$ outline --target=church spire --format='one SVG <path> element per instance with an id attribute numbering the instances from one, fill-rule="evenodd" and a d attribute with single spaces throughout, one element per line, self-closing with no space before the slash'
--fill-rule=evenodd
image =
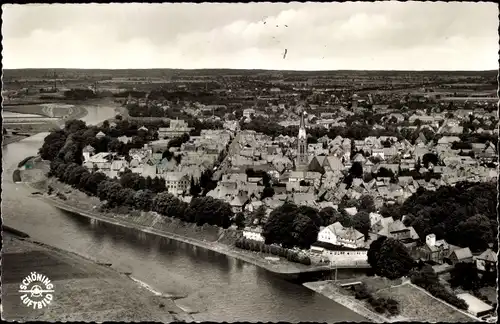
<path id="1" fill-rule="evenodd" d="M 301 139 L 306 139 L 307 137 L 306 131 L 304 117 L 305 113 L 304 111 L 301 115 L 299 129 L 298 138 Z"/>

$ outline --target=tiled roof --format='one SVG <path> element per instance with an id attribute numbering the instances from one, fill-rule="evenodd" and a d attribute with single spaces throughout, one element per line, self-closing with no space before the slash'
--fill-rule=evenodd
<path id="1" fill-rule="evenodd" d="M 497 262 L 497 254 L 493 251 L 491 249 L 487 249 L 487 250 L 480 254 L 477 258 L 478 259 L 484 260 L 492 262 Z"/>
<path id="2" fill-rule="evenodd" d="M 454 250 L 452 253 L 454 253 L 456 256 L 458 260 L 466 259 L 467 258 L 471 258 L 472 256 L 472 254 L 469 248 L 467 246 L 466 248 L 462 248 Z"/>

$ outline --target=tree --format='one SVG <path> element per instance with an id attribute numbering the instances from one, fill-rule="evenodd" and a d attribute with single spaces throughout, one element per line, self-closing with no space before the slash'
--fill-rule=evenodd
<path id="1" fill-rule="evenodd" d="M 321 226 L 327 226 L 333 224 L 338 221 L 340 220 L 341 216 L 339 212 L 332 207 L 325 207 L 319 211 L 318 215 L 321 219 L 322 223 Z"/>
<path id="2" fill-rule="evenodd" d="M 375 206 L 374 201 L 372 196 L 368 195 L 364 195 L 360 197 L 359 209 L 365 211 L 370 212 L 374 210 L 375 210 Z"/>
<path id="3" fill-rule="evenodd" d="M 318 211 L 314 208 L 307 206 L 299 206 L 298 208 L 300 213 L 307 216 L 315 223 L 318 228 L 321 226 L 322 221 L 318 214 Z"/>
<path id="4" fill-rule="evenodd" d="M 39 151 L 39 153 L 42 159 L 51 161 L 56 158 L 61 150 L 65 144 L 67 137 L 66 133 L 62 130 L 59 130 L 52 132 L 46 137 L 45 136 L 44 142 L 42 146 Z"/>
<path id="5" fill-rule="evenodd" d="M 244 214 L 240 212 L 241 213 L 237 213 L 235 217 L 234 222 L 238 229 L 242 230 L 245 226 L 245 218 Z"/>
<path id="6" fill-rule="evenodd" d="M 263 190 L 261 197 L 261 199 L 264 199 L 269 197 L 273 197 L 275 193 L 274 189 L 271 187 L 265 187 Z"/>
<path id="7" fill-rule="evenodd" d="M 397 203 L 393 204 L 388 204 L 384 203 L 384 204 L 380 210 L 380 214 L 384 217 L 391 217 L 395 220 L 398 220 L 402 218 L 402 216 L 400 210 L 401 206 Z"/>
<path id="8" fill-rule="evenodd" d="M 480 288 L 480 281 L 476 265 L 473 263 L 467 263 L 461 262 L 456 264 L 450 273 L 451 278 L 450 283 L 452 287 L 460 287 L 466 290 L 475 290 Z"/>
<path id="9" fill-rule="evenodd" d="M 419 237 L 424 237 L 430 233 L 434 233 L 451 244 L 459 246 L 469 246 L 473 253 L 484 250 L 490 242 L 497 244 L 497 220 L 496 216 L 497 192 L 496 183 L 474 183 L 460 182 L 453 186 L 442 186 L 435 191 L 429 191 L 420 188 L 404 202 L 399 210 L 399 215 L 408 215 L 407 226 L 413 226 Z"/>
<path id="10" fill-rule="evenodd" d="M 362 178 L 363 174 L 363 168 L 361 163 L 356 161 L 357 162 L 354 162 L 349 170 L 349 174 L 352 175 L 353 178 Z"/>
<path id="11" fill-rule="evenodd" d="M 250 224 L 259 224 L 265 219 L 266 215 L 266 207 L 263 205 L 261 205 L 251 213 L 249 218 Z"/>
<path id="12" fill-rule="evenodd" d="M 316 241 L 319 228 L 315 221 L 308 216 L 308 211 L 303 209 L 302 212 L 295 204 L 286 203 L 272 211 L 263 228 L 263 234 L 266 244 L 282 244 L 283 247 L 290 248 L 296 246 L 303 248 L 309 248 L 311 244 Z"/>
<path id="13" fill-rule="evenodd" d="M 190 186 L 190 195 L 194 197 L 198 197 L 201 192 L 201 188 L 199 184 L 195 182 L 193 177 L 191 177 Z"/>
<path id="14" fill-rule="evenodd" d="M 124 143 L 120 142 L 117 138 L 113 138 L 109 141 L 108 146 L 108 151 L 111 152 L 121 152 L 122 148 L 123 150 Z"/>
<path id="15" fill-rule="evenodd" d="M 317 241 L 317 237 L 319 230 L 319 226 L 315 224 L 314 220 L 303 213 L 299 213 L 293 221 L 292 227 L 293 231 L 291 234 L 296 240 L 295 246 L 302 248 L 310 248 L 311 244 Z"/>
<path id="16" fill-rule="evenodd" d="M 85 130 L 86 128 L 86 124 L 84 121 L 72 119 L 65 122 L 65 126 L 64 129 L 67 134 L 70 134 L 75 133 L 80 130 Z"/>
<path id="17" fill-rule="evenodd" d="M 134 205 L 138 210 L 149 211 L 150 211 L 152 204 L 153 204 L 154 194 L 151 190 L 147 189 L 143 190 L 139 190 L 135 192 L 134 197 Z"/>
<path id="18" fill-rule="evenodd" d="M 478 251 L 485 250 L 488 246 L 489 243 L 494 241 L 494 233 L 492 229 L 493 225 L 488 217 L 481 215 L 476 215 L 471 217 L 464 221 L 460 222 L 457 228 L 459 232 L 463 235 L 468 238 L 475 238 L 472 240 L 470 240 L 469 248 L 474 251 Z"/>
<path id="19" fill-rule="evenodd" d="M 391 179 L 395 177 L 395 176 L 392 170 L 388 169 L 384 167 L 381 167 L 378 171 L 377 176 L 380 177 L 386 177 L 391 178 Z"/>
<path id="20" fill-rule="evenodd" d="M 191 202 L 185 212 L 185 220 L 192 222 L 196 222 L 199 227 L 205 224 L 216 225 L 227 229 L 230 225 L 230 220 L 233 215 L 230 205 L 222 200 L 215 199 L 211 197 L 198 197 L 191 200 Z"/>
<path id="21" fill-rule="evenodd" d="M 383 276 L 393 280 L 407 275 L 414 266 L 414 262 L 403 245 L 395 239 L 381 237 L 371 243 L 368 253 L 368 262 L 377 275 Z"/>
<path id="22" fill-rule="evenodd" d="M 368 239 L 368 234 L 371 226 L 369 214 L 366 210 L 360 210 L 353 218 L 353 227 L 365 236 L 365 240 Z"/>
<path id="23" fill-rule="evenodd" d="M 136 190 L 142 190 L 146 188 L 146 181 L 143 177 L 136 173 L 134 173 L 127 169 L 121 176 L 119 181 L 122 186 L 126 188 L 130 188 Z"/>
<path id="24" fill-rule="evenodd" d="M 434 165 L 438 165 L 439 160 L 436 154 L 432 153 L 427 153 L 423 155 L 422 159 L 422 163 L 426 169 L 429 165 L 429 163 L 432 163 Z"/>

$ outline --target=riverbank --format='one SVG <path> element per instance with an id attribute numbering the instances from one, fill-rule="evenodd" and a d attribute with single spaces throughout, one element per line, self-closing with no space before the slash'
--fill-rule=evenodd
<path id="1" fill-rule="evenodd" d="M 375 323 L 382 323 L 393 322 L 389 320 L 389 319 L 370 310 L 361 302 L 353 298 L 351 298 L 340 292 L 340 288 L 332 282 L 334 281 L 329 280 L 327 281 L 310 282 L 302 284 L 306 287 L 322 295 L 351 310 Z"/>
<path id="2" fill-rule="evenodd" d="M 33 169 L 21 171 L 22 182 L 35 190 L 43 193 L 37 197 L 60 209 L 74 214 L 123 227 L 134 229 L 144 232 L 172 239 L 226 255 L 249 263 L 277 274 L 295 276 L 300 274 L 331 270 L 328 265 L 317 265 L 309 266 L 291 262 L 283 258 L 273 261 L 265 258 L 272 255 L 238 249 L 234 245 L 237 239 L 241 237 L 241 231 L 230 229 L 224 229 L 206 224 L 202 226 L 183 222 L 177 219 L 163 216 L 153 212 L 146 212 L 130 211 L 126 214 L 120 213 L 106 213 L 98 211 L 101 204 L 98 198 L 88 196 L 84 193 L 60 182 L 53 178 L 47 178 L 48 166 L 47 161 L 40 161 L 36 158 L 33 163 Z M 54 189 L 54 194 L 49 196 L 47 192 L 49 185 Z M 66 200 L 56 196 L 57 191 L 65 196 Z"/>
<path id="3" fill-rule="evenodd" d="M 125 275 L 107 265 L 103 265 L 69 252 L 58 249 L 30 239 L 26 237 L 22 238 L 8 231 L 3 231 L 2 272 L 2 314 L 5 319 L 11 321 L 86 321 L 91 322 L 114 321 L 125 321 L 129 322 L 150 321 L 168 322 L 179 321 L 193 321 L 192 317 L 175 305 L 174 300 L 153 293 L 145 287 L 139 285 Z M 47 307 L 35 310 L 22 304 L 18 290 L 20 282 L 33 271 L 47 276 L 54 285 L 53 302 Z"/>
<path id="4" fill-rule="evenodd" d="M 230 245 L 235 239 L 235 235 L 227 232 L 223 233 L 214 241 L 202 240 L 182 235 L 177 234 L 171 230 L 179 229 L 178 222 L 174 220 L 170 222 L 163 222 L 164 217 L 144 213 L 139 217 L 133 217 L 133 218 L 116 215 L 105 215 L 101 213 L 85 211 L 71 206 L 66 203 L 61 199 L 54 196 L 49 197 L 45 195 L 38 197 L 50 203 L 55 207 L 74 214 L 119 226 L 138 230 L 147 233 L 171 239 L 189 244 L 222 254 L 247 262 L 259 267 L 278 274 L 287 275 L 297 275 L 302 273 L 326 270 L 330 268 L 325 266 L 309 267 L 304 265 L 291 263 L 285 260 L 275 261 L 269 261 L 264 259 L 257 253 L 240 250 Z M 209 226 L 195 228 L 196 236 L 212 236 L 213 234 L 209 232 Z M 183 223 L 185 233 L 192 224 L 187 225 Z M 232 235 L 232 239 L 227 237 Z M 149 225 L 141 225 L 145 223 Z M 221 243 L 224 241 L 228 243 Z"/>
<path id="5" fill-rule="evenodd" d="M 16 135 L 3 135 L 2 142 L 2 146 L 3 146 L 14 143 L 20 141 L 28 136 Z"/>

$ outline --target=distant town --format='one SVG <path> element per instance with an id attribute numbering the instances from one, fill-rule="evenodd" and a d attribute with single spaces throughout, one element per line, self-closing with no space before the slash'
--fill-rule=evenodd
<path id="1" fill-rule="evenodd" d="M 441 314 L 439 308 L 446 309 L 446 321 L 495 321 L 497 252 L 498 109 L 496 72 L 363 72 L 359 71 L 299 72 L 216 70 L 183 71 L 173 70 L 82 71 L 58 70 L 53 72 L 6 70 L 4 78 L 4 112 L 23 113 L 27 103 L 56 102 L 73 107 L 100 100 L 112 101 L 117 115 L 97 125 L 88 125 L 70 116 L 80 110 L 60 112 L 63 127 L 55 129 L 53 123 L 37 158 L 27 160 L 19 169 L 26 174 L 46 162 L 48 198 L 78 209 L 125 215 L 124 220 L 152 214 L 190 224 L 220 228 L 227 242 L 217 238 L 218 248 L 270 269 L 293 269 L 298 272 L 326 271 L 335 277 L 329 293 L 319 286 L 311 288 L 337 301 L 347 297 L 352 308 L 369 309 L 362 315 L 380 321 L 415 320 L 418 312 L 403 295 L 422 291 L 442 301 L 429 314 Z M 6 137 L 29 131 L 25 126 L 31 122 L 39 126 L 47 121 L 17 121 L 15 116 L 4 121 L 3 132 Z M 371 276 L 355 279 L 337 279 L 337 270 L 342 269 L 366 269 Z M 406 293 L 383 295 L 380 287 L 400 286 Z M 29 113 L 53 117 L 53 110 L 46 108 Z M 433 321 L 430 317 L 417 320 Z"/>

